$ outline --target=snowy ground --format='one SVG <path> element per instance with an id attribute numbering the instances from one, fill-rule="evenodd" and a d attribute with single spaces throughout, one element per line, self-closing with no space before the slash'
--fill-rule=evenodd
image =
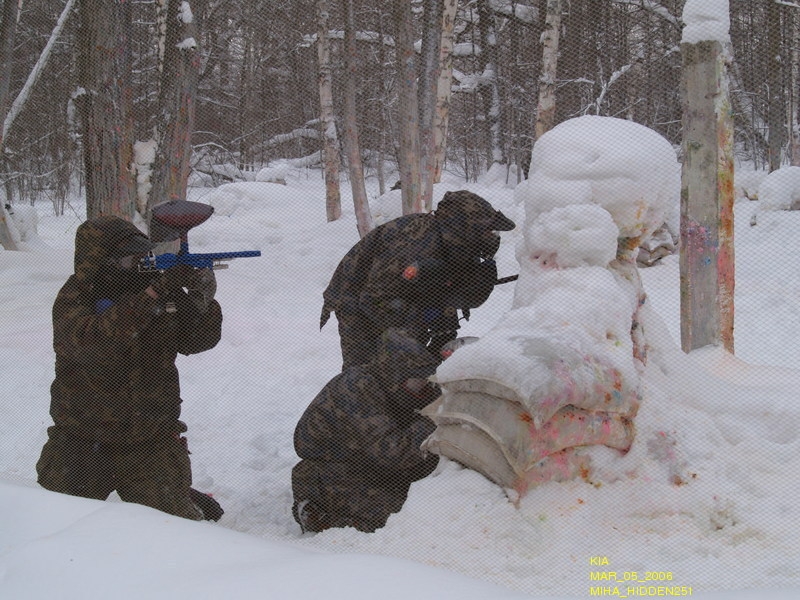
<path id="1" fill-rule="evenodd" d="M 347 529 L 302 536 L 291 516 L 290 470 L 297 460 L 292 447 L 293 426 L 310 400 L 339 369 L 340 359 L 335 322 L 318 331 L 321 293 L 340 258 L 358 238 L 346 185 L 342 220 L 325 223 L 323 180 L 314 174 L 290 177 L 288 186 L 268 183 L 235 184 L 216 190 L 193 190 L 191 199 L 215 203 L 216 216 L 189 234 L 194 251 L 261 249 L 263 257 L 236 261 L 216 276 L 225 317 L 222 342 L 211 352 L 178 359 L 196 488 L 213 493 L 227 512 L 218 524 L 186 522 L 137 506 L 64 497 L 36 489 L 34 466 L 45 438 L 53 363 L 50 314 L 53 298 L 71 271 L 73 234 L 86 210 L 78 201 L 59 219 L 44 204 L 39 209 L 39 236 L 48 248 L 32 252 L 0 252 L 0 478 L 0 596 L 7 598 L 209 598 L 213 597 L 352 598 L 504 598 L 521 594 L 551 597 L 588 597 L 592 586 L 617 586 L 623 595 L 629 584 L 591 579 L 591 573 L 655 573 L 672 581 L 639 583 L 632 587 L 685 586 L 695 598 L 796 598 L 800 590 L 799 429 L 797 342 L 800 331 L 800 275 L 795 254 L 800 246 L 800 212 L 760 212 L 757 227 L 748 226 L 757 202 L 740 201 L 736 207 L 736 359 L 710 349 L 682 356 L 672 339 L 679 339 L 677 258 L 641 272 L 650 298 L 653 354 L 643 409 L 658 417 L 687 451 L 675 459 L 698 479 L 678 488 L 643 476 L 599 488 L 583 483 L 550 484 L 531 491 L 516 509 L 499 488 L 475 473 L 445 461 L 432 476 L 413 485 L 404 509 L 373 535 Z M 514 283 L 499 287 L 488 303 L 475 311 L 463 334 L 482 335 L 510 308 Z M 435 193 L 468 186 L 521 223 L 524 215 L 513 203 L 513 190 L 493 181 L 469 186 L 451 179 Z M 518 272 L 513 250 L 519 231 L 505 233 L 499 257 L 500 276 Z"/>

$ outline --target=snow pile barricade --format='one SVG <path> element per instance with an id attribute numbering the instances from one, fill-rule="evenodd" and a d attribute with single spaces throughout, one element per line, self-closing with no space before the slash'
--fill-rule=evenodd
<path id="1" fill-rule="evenodd" d="M 546 481 L 562 481 L 579 477 L 590 479 L 589 458 L 577 451 L 578 447 L 600 444 L 626 452 L 634 438 L 633 420 L 639 405 L 638 377 L 624 377 L 619 369 L 597 356 L 583 355 L 546 338 L 515 335 L 506 337 L 490 331 L 479 343 L 459 349 L 440 368 L 437 379 L 443 390 L 442 396 L 422 411 L 439 426 L 424 445 L 425 449 L 457 461 L 481 473 L 502 487 L 523 494 L 532 485 Z M 499 369 L 496 356 L 515 356 Z"/>
<path id="2" fill-rule="evenodd" d="M 427 450 L 458 461 L 519 496 L 538 483 L 579 478 L 594 481 L 588 447 L 603 446 L 626 452 L 635 440 L 634 420 L 642 398 L 641 378 L 647 358 L 647 342 L 638 314 L 646 299 L 636 265 L 637 248 L 661 226 L 679 198 L 680 172 L 673 148 L 663 137 L 639 124 L 607 117 L 583 117 L 563 123 L 538 140 L 533 152 L 531 177 L 514 191 L 518 201 L 525 203 L 526 219 L 516 251 L 521 268 L 512 308 L 487 335 L 458 349 L 437 369 L 436 378 L 444 393 L 423 411 L 438 427 L 422 446 Z"/>

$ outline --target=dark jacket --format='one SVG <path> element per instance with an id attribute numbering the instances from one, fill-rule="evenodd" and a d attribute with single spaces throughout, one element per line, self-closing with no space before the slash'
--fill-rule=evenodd
<path id="1" fill-rule="evenodd" d="M 513 227 L 513 223 L 483 199 L 469 192 L 461 191 L 447 193 L 435 213 L 406 215 L 375 228 L 356 244 L 341 261 L 323 295 L 324 300 L 321 325 L 326 322 L 331 312 L 358 314 L 369 320 L 380 332 L 390 327 L 402 327 L 411 332 L 435 327 L 435 321 L 448 311 L 452 317 L 454 311 L 474 308 L 485 302 L 492 290 L 498 273 L 493 258 L 500 238 L 492 232 L 496 229 L 506 230 Z"/>
<path id="2" fill-rule="evenodd" d="M 55 377 L 51 387 L 51 415 L 55 423 L 82 437 L 98 440 L 129 443 L 144 440 L 164 430 L 177 428 L 181 402 L 178 371 L 175 365 L 176 354 L 194 354 L 213 348 L 220 339 L 222 316 L 219 304 L 214 300 L 205 314 L 200 313 L 185 293 L 174 294 L 167 299 L 175 303 L 176 312 L 165 312 L 163 303 L 150 297 L 144 290 L 152 276 L 134 272 L 122 274 L 108 266 L 110 252 L 125 235 L 140 234 L 133 225 L 114 217 L 102 217 L 83 223 L 76 233 L 75 272 L 62 287 L 53 306 L 54 349 L 56 354 Z"/>
<path id="3" fill-rule="evenodd" d="M 432 421 L 416 412 L 437 398 L 439 389 L 429 385 L 422 393 L 415 395 L 403 388 L 403 382 L 410 377 L 425 378 L 432 374 L 439 361 L 416 342 L 392 330 L 383 335 L 377 357 L 372 363 L 351 367 L 330 380 L 305 411 L 295 429 L 294 440 L 295 450 L 300 458 L 325 463 L 346 463 L 376 485 L 406 487 L 412 482 L 425 476 L 436 466 L 437 457 L 423 456 L 419 445 L 436 429 Z"/>

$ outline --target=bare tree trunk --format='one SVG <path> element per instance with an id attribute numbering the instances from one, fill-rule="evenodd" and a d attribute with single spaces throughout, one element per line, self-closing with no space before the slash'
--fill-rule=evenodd
<path id="1" fill-rule="evenodd" d="M 734 352 L 734 251 L 733 204 L 734 200 L 733 135 L 724 50 L 718 40 L 682 44 L 683 66 L 683 165 L 681 199 L 681 244 L 680 257 L 681 339 L 682 349 L 686 352 L 708 345 L 721 345 L 730 352 Z"/>
<path id="2" fill-rule="evenodd" d="M 319 30 L 317 44 L 319 67 L 319 80 L 320 112 L 322 127 L 324 166 L 326 189 L 326 217 L 328 222 L 338 220 L 341 216 L 341 206 L 339 172 L 340 168 L 340 160 L 332 91 L 332 69 L 330 58 L 329 25 L 328 27 L 329 12 L 327 0 L 318 0 L 317 6 L 318 12 Z"/>
<path id="3" fill-rule="evenodd" d="M 81 23 L 78 32 L 78 47 L 77 56 L 78 78 L 82 93 L 74 100 L 81 116 L 83 132 L 82 142 L 86 176 L 86 195 L 87 217 L 92 218 L 101 215 L 116 215 L 132 221 L 135 210 L 135 182 L 132 169 L 133 151 L 132 92 L 129 79 L 131 66 L 128 32 L 131 26 L 130 3 L 119 0 L 80 0 Z"/>
<path id="4" fill-rule="evenodd" d="M 789 94 L 787 122 L 790 136 L 790 163 L 794 166 L 800 166 L 800 124 L 798 120 L 798 110 L 800 103 L 800 52 L 800 18 L 795 11 L 788 11 L 790 21 L 791 49 L 791 64 Z"/>
<path id="5" fill-rule="evenodd" d="M 359 236 L 364 237 L 373 227 L 373 223 L 366 194 L 363 165 L 361 158 L 357 120 L 356 95 L 357 91 L 356 78 L 358 74 L 354 2 L 353 0 L 344 0 L 345 22 L 345 59 L 346 65 L 345 88 L 344 117 L 344 143 L 347 156 L 349 173 Z"/>
<path id="6" fill-rule="evenodd" d="M 0 116 L 4 122 L 7 113 L 9 96 L 9 87 L 13 62 L 13 53 L 16 35 L 19 0 L 3 0 L 2 11 L 2 22 L 0 22 Z M 4 144 L 4 130 L 0 135 L 0 150 Z"/>
<path id="7" fill-rule="evenodd" d="M 158 115 L 157 146 L 151 181 L 152 185 L 144 217 L 148 219 L 153 206 L 168 201 L 186 199 L 191 153 L 191 138 L 194 126 L 195 101 L 200 59 L 200 54 L 197 48 L 198 32 L 188 3 L 177 0 L 158 0 L 162 5 L 166 22 L 163 56 L 161 62 L 161 76 Z"/>
<path id="8" fill-rule="evenodd" d="M 542 72 L 539 84 L 539 95 L 535 128 L 535 140 L 539 138 L 553 127 L 555 123 L 556 105 L 556 81 L 562 6 L 561 0 L 547 0 L 545 26 L 542 36 L 543 55 Z"/>
<path id="9" fill-rule="evenodd" d="M 396 29 L 395 44 L 398 74 L 398 117 L 400 122 L 399 163 L 402 198 L 402 214 L 423 212 L 424 208 L 420 191 L 420 147 L 416 60 L 414 46 L 414 24 L 410 0 L 394 0 L 394 14 Z"/>
<path id="10" fill-rule="evenodd" d="M 438 80 L 440 67 L 441 23 L 443 6 L 441 0 L 424 0 L 424 20 L 422 36 L 422 49 L 421 54 L 422 70 L 420 75 L 419 98 L 420 124 L 420 140 L 421 156 L 420 160 L 421 176 L 421 201 L 425 211 L 430 211 L 432 207 L 432 191 L 434 180 L 434 164 L 435 142 L 433 131 L 437 99 Z"/>
<path id="11" fill-rule="evenodd" d="M 0 117 L 4 122 L 7 111 L 9 92 L 9 86 L 13 61 L 13 54 L 17 23 L 18 7 L 18 0 L 4 0 L 2 7 L 2 22 L 0 22 Z M 8 223 L 9 216 L 4 206 L 0 206 L 0 245 L 7 250 L 17 250 L 17 246 Z M 5 138 L 3 130 L 0 134 L 0 156 L 3 156 L 2 163 L 6 162 L 3 153 Z M 11 202 L 10 192 L 7 185 L 6 202 Z"/>
<path id="12" fill-rule="evenodd" d="M 485 118 L 488 124 L 488 168 L 497 163 L 502 164 L 506 162 L 502 125 L 503 120 L 502 115 L 503 108 L 500 96 L 499 71 L 500 65 L 497 56 L 497 33 L 495 29 L 493 13 L 490 8 L 488 0 L 478 0 L 479 25 L 481 38 L 483 69 L 482 78 L 486 81 L 482 89 L 484 100 Z"/>
<path id="13" fill-rule="evenodd" d="M 782 149 L 786 138 L 785 130 L 782 77 L 782 65 L 785 58 L 781 42 L 781 6 L 775 1 L 767 3 L 767 22 L 768 56 L 767 64 L 769 92 L 768 125 L 769 130 L 768 139 L 768 159 L 770 172 L 781 167 Z"/>
<path id="14" fill-rule="evenodd" d="M 439 62 L 439 74 L 437 84 L 437 97 L 436 108 L 433 126 L 434 146 L 433 171 L 433 183 L 441 182 L 441 176 L 446 154 L 446 145 L 449 120 L 449 112 L 452 84 L 453 59 L 452 55 L 455 17 L 458 4 L 457 0 L 443 0 Z"/>

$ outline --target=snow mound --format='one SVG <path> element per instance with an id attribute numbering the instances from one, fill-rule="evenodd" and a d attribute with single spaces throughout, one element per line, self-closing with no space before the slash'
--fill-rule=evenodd
<path id="1" fill-rule="evenodd" d="M 645 295 L 636 265 L 637 246 L 663 225 L 676 206 L 680 190 L 680 174 L 673 147 L 657 133 L 633 122 L 604 117 L 583 117 L 564 122 L 540 138 L 533 149 L 531 178 L 516 188 L 514 198 L 525 206 L 526 219 L 516 253 L 521 267 L 511 310 L 478 342 L 461 347 L 437 370 L 436 378 L 444 391 L 440 400 L 425 411 L 438 426 L 424 447 L 477 470 L 519 498 L 531 488 L 548 481 L 561 482 L 578 478 L 595 483 L 617 480 L 619 473 L 592 469 L 593 448 L 604 448 L 617 454 L 629 452 L 634 442 L 634 422 L 642 397 L 648 345 L 639 318 Z M 674 453 L 662 452 L 668 463 Z M 669 473 L 678 473 L 678 467 L 670 466 Z"/>
<path id="2" fill-rule="evenodd" d="M 641 238 L 660 227 L 680 200 L 680 168 L 676 154 L 670 143 L 656 132 L 640 124 L 620 119 L 589 115 L 565 121 L 541 137 L 533 147 L 530 178 L 515 188 L 515 202 L 524 203 L 527 219 L 532 222 L 539 215 L 559 206 L 597 204 L 609 212 L 620 231 L 621 237 Z"/>
<path id="3" fill-rule="evenodd" d="M 761 182 L 758 189 L 758 198 L 760 202 L 759 210 L 800 210 L 800 166 L 789 166 L 770 172 Z"/>

